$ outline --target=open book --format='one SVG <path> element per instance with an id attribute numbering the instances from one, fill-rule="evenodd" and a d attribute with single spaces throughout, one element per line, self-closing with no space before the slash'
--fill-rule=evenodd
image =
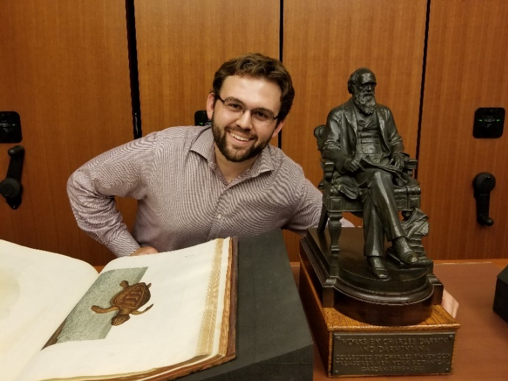
<path id="1" fill-rule="evenodd" d="M 75 380 L 111 379 L 132 380 L 169 380 L 231 360 L 235 357 L 236 291 L 236 241 L 229 239 L 219 239 L 195 246 L 171 252 L 132 257 L 123 257 L 113 260 L 98 274 L 92 266 L 80 260 L 61 255 L 28 248 L 0 240 L 0 379 L 8 381 Z"/>

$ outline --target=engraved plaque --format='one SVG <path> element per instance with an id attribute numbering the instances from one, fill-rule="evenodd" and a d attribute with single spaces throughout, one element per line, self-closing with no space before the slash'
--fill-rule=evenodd
<path id="1" fill-rule="evenodd" d="M 351 375 L 405 375 L 428 374 L 445 374 L 451 372 L 452 359 L 455 337 L 455 332 L 427 333 L 333 333 L 332 376 Z"/>

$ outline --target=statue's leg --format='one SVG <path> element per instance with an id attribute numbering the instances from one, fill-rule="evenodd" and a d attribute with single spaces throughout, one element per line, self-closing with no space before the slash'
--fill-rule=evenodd
<path id="1" fill-rule="evenodd" d="M 365 243 L 364 248 L 364 256 L 373 256 L 382 257 L 384 254 L 384 233 L 382 221 L 374 205 L 373 204 L 368 190 L 366 190 L 363 196 L 363 223 L 364 227 L 363 230 Z"/>
<path id="2" fill-rule="evenodd" d="M 355 178 L 359 185 L 364 191 L 362 197 L 363 203 L 370 202 L 373 206 L 370 208 L 364 208 L 367 210 L 375 211 L 377 218 L 370 221 L 364 222 L 364 226 L 375 225 L 379 224 L 388 240 L 392 241 L 394 249 L 401 261 L 410 264 L 417 261 L 416 253 L 409 247 L 400 219 L 395 198 L 392 174 L 377 168 L 369 168 L 357 174 Z M 377 260 L 371 259 L 371 262 L 380 262 Z"/>
<path id="3" fill-rule="evenodd" d="M 367 169 L 365 174 L 360 176 L 361 183 L 360 186 L 368 189 L 367 193 L 372 203 L 376 210 L 388 240 L 392 240 L 406 235 L 401 225 L 394 194 L 393 185 L 392 174 L 379 169 Z"/>
<path id="4" fill-rule="evenodd" d="M 368 191 L 366 191 L 363 200 L 363 218 L 364 226 L 363 230 L 364 234 L 364 254 L 373 273 L 380 279 L 389 279 L 389 274 L 385 266 L 383 258 L 384 254 L 384 236 L 382 223 L 376 209 L 371 201 Z"/>
<path id="5" fill-rule="evenodd" d="M 383 226 L 384 231 L 388 240 L 393 242 L 393 246 L 395 251 L 402 262 L 409 264 L 417 262 L 417 255 L 411 248 L 408 243 L 404 230 L 402 227 L 398 213 L 393 187 L 392 176 L 390 173 L 377 169 L 372 171 L 371 175 L 367 182 L 370 198 L 378 213 Z"/>

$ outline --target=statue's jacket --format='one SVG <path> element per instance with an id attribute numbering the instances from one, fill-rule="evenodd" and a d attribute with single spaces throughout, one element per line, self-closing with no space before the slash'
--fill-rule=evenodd
<path id="1" fill-rule="evenodd" d="M 326 126 L 323 133 L 323 143 L 322 152 L 323 158 L 331 160 L 335 163 L 336 170 L 339 177 L 334 180 L 335 185 L 340 192 L 353 199 L 358 197 L 359 193 L 358 187 L 355 180 L 349 176 L 345 175 L 346 171 L 342 168 L 348 158 L 354 158 L 356 153 L 358 126 L 355 110 L 355 106 L 351 98 L 347 102 L 332 109 L 328 115 Z M 404 149 L 402 139 L 397 130 L 391 110 L 384 105 L 376 104 L 376 114 L 381 135 L 383 154 L 389 157 L 398 152 L 403 152 Z"/>

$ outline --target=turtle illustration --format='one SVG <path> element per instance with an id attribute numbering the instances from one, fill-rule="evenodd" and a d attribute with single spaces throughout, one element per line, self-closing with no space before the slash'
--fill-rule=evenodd
<path id="1" fill-rule="evenodd" d="M 139 315 L 149 310 L 153 305 L 151 305 L 142 311 L 137 310 L 147 303 L 151 296 L 149 289 L 151 283 L 147 284 L 143 282 L 136 283 L 130 286 L 128 281 L 124 280 L 119 284 L 123 289 L 114 296 L 111 300 L 111 306 L 107 308 L 104 308 L 94 305 L 90 308 L 97 313 L 105 313 L 118 310 L 118 313 L 111 320 L 112 325 L 117 326 L 125 322 L 130 319 L 130 314 Z"/>

